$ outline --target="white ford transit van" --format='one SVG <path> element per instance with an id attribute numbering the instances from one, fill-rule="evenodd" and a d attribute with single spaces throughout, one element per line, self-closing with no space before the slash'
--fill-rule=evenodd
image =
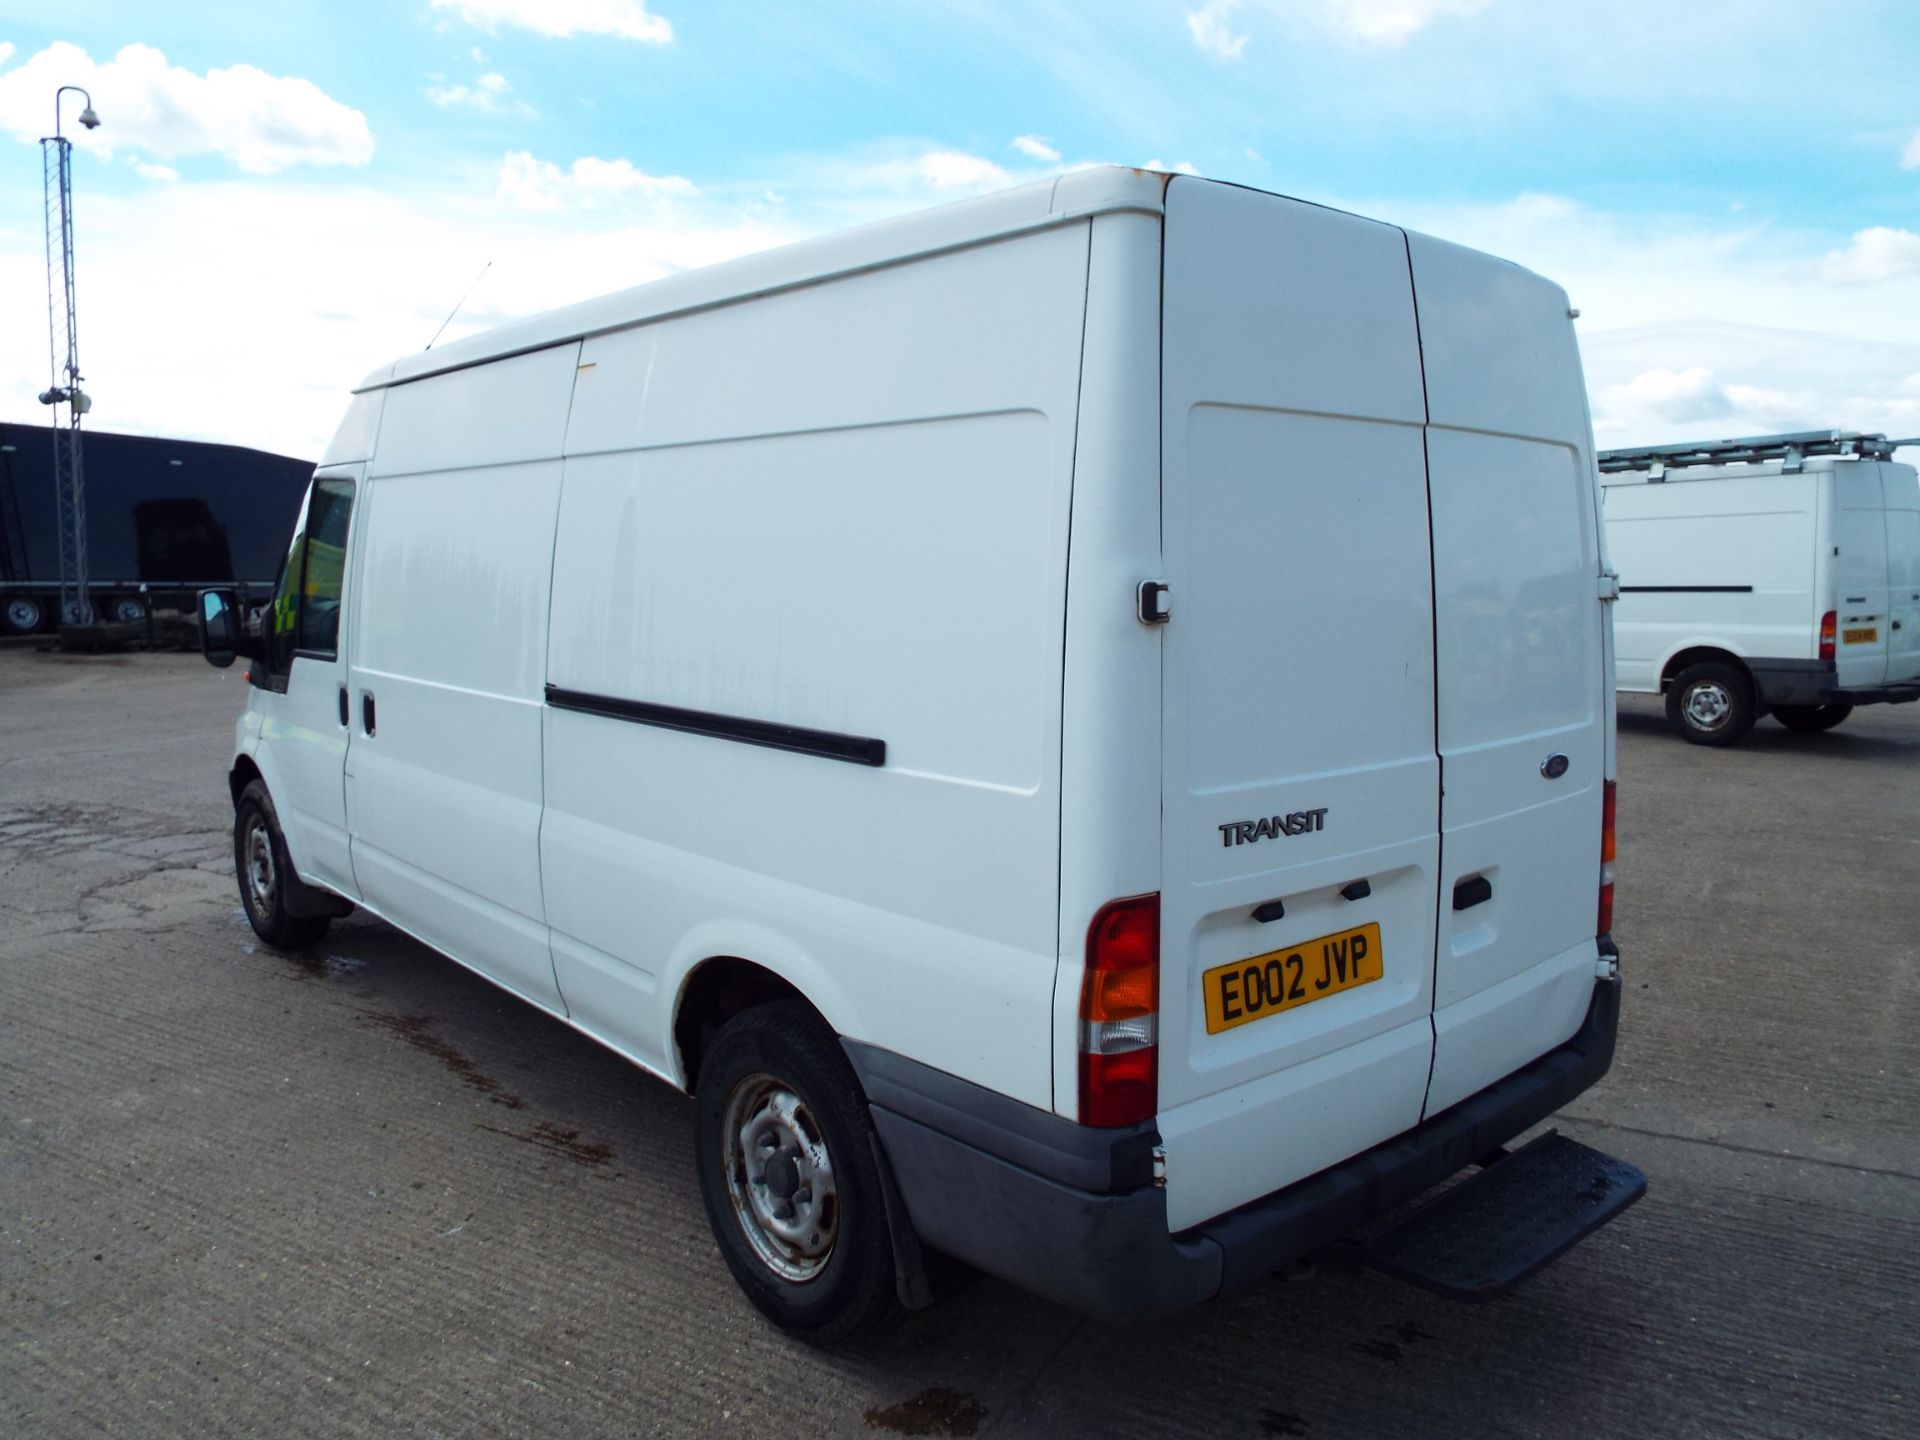
<path id="1" fill-rule="evenodd" d="M 304 943 L 359 904 L 696 1097 L 699 1177 L 719 1248 L 749 1297 L 780 1325 L 831 1342 L 928 1295 L 927 1253 L 945 1253 L 1107 1320 L 1144 1319 L 1256 1281 L 1475 1164 L 1483 1171 L 1349 1254 L 1450 1293 L 1481 1296 L 1529 1273 L 1641 1194 L 1635 1169 L 1554 1135 L 1507 1156 L 1502 1146 L 1601 1077 L 1613 1054 L 1620 985 L 1610 931 L 1614 751 L 1608 611 L 1588 413 L 1565 295 L 1516 267 L 1371 220 L 1206 180 L 1101 168 L 662 281 L 397 361 L 365 381 L 319 468 L 262 635 L 243 637 L 227 595 L 203 598 L 209 659 L 253 662 L 231 775 L 242 898 L 257 930 L 276 946 Z"/>
<path id="2" fill-rule="evenodd" d="M 1665 695 L 1669 724 L 1689 742 L 1719 746 L 1740 740 L 1764 711 L 1794 730 L 1823 731 L 1841 723 L 1857 705 L 1920 700 L 1920 483 L 1913 468 L 1891 460 L 1903 441 L 1842 430 L 1610 451 L 1600 455 L 1607 544 L 1623 593 L 1615 616 L 1619 690 Z"/>

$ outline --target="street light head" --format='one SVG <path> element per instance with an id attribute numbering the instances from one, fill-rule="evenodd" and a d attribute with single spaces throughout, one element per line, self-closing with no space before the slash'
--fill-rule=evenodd
<path id="1" fill-rule="evenodd" d="M 97 114 L 89 104 L 81 113 L 78 118 L 80 124 L 90 130 L 99 126 L 101 122 Z"/>

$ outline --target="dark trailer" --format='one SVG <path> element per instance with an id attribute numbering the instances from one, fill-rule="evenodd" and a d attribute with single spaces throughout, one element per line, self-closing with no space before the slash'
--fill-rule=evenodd
<path id="1" fill-rule="evenodd" d="M 90 594 L 99 619 L 138 619 L 148 603 L 176 602 L 202 586 L 234 586 L 255 601 L 269 595 L 314 463 L 310 461 L 237 446 L 88 431 L 83 442 Z M 54 626 L 60 589 L 60 553 L 51 436 L 48 426 L 0 423 L 0 631 L 18 634 Z"/>

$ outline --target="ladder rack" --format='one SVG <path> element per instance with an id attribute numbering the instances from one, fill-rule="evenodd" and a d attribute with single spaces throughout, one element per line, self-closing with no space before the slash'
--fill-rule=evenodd
<path id="1" fill-rule="evenodd" d="M 1668 470 L 1704 465 L 1721 465 L 1780 460 L 1788 472 L 1797 471 L 1806 457 L 1828 455 L 1888 461 L 1899 447 L 1920 445 L 1920 439 L 1888 439 L 1884 434 L 1829 430 L 1620 449 L 1598 452 L 1598 467 L 1602 474 L 1647 470 L 1657 479 Z"/>

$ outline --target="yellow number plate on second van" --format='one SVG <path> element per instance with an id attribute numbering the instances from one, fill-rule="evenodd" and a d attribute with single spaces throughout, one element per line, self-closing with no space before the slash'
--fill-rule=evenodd
<path id="1" fill-rule="evenodd" d="M 1843 643 L 1850 644 L 1869 644 L 1878 642 L 1878 632 L 1877 627 L 1847 628 L 1843 633 Z"/>
<path id="2" fill-rule="evenodd" d="M 1384 973 L 1379 924 L 1370 923 L 1357 928 L 1313 939 L 1298 945 L 1208 969 L 1202 979 L 1208 1034 L 1216 1034 L 1240 1025 L 1381 979 Z"/>

